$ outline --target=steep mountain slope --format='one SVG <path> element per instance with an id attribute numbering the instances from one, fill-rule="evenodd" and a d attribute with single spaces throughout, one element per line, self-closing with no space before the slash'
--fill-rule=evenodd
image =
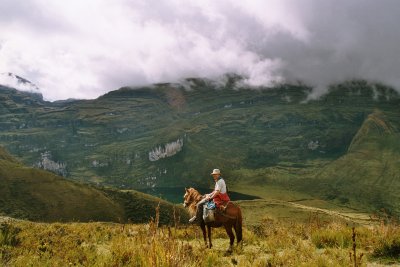
<path id="1" fill-rule="evenodd" d="M 159 202 L 161 203 L 161 222 L 168 223 L 172 223 L 173 210 L 173 206 L 162 200 L 137 192 L 124 192 L 108 189 L 100 189 L 77 183 L 66 180 L 47 171 L 25 167 L 11 156 L 2 148 L 0 148 L 0 214 L 21 218 L 43 221 L 120 221 L 146 222 L 152 217 L 154 217 L 155 209 Z M 182 209 L 176 208 L 177 212 L 184 214 Z"/>
<path id="2" fill-rule="evenodd" d="M 315 177 L 312 181 L 311 191 L 320 196 L 330 199 L 335 199 L 343 203 L 352 202 L 357 202 L 370 207 L 374 210 L 384 209 L 388 212 L 400 214 L 400 198 L 399 194 L 400 190 L 400 143 L 399 120 L 391 120 L 381 110 L 376 110 L 368 116 L 350 144 L 348 152 L 343 156 L 324 167 Z"/>
<path id="3" fill-rule="evenodd" d="M 358 81 L 333 86 L 328 94 L 318 100 L 306 101 L 310 88 L 302 85 L 287 85 L 261 90 L 253 90 L 236 86 L 237 77 L 232 77 L 223 85 L 200 79 L 188 79 L 186 85 L 174 84 L 160 84 L 145 88 L 124 88 L 109 93 L 95 100 L 59 102 L 50 103 L 29 94 L 3 87 L 0 91 L 0 143 L 27 164 L 44 168 L 75 180 L 83 179 L 87 181 L 124 188 L 145 188 L 188 185 L 208 186 L 211 179 L 204 179 L 214 167 L 222 168 L 227 178 L 232 170 L 243 168 L 256 169 L 291 162 L 300 166 L 309 160 L 320 158 L 334 160 L 345 153 L 351 141 L 367 115 L 376 107 L 398 116 L 399 95 L 392 89 L 379 85 Z"/>

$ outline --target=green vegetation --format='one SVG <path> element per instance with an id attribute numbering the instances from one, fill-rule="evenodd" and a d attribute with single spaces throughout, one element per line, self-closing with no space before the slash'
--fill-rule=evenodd
<path id="1" fill-rule="evenodd" d="M 189 79 L 193 90 L 187 91 L 181 85 L 163 84 L 137 89 L 124 88 L 109 93 L 95 100 L 48 103 L 36 96 L 6 88 L 0 88 L 0 143 L 15 155 L 17 160 L 0 147 L 0 214 L 39 222 L 20 221 L 0 218 L 0 265 L 11 266 L 276 266 L 349 266 L 356 262 L 360 265 L 400 263 L 400 229 L 396 223 L 387 219 L 400 214 L 399 184 L 400 149 L 399 94 L 387 87 L 362 81 L 354 81 L 332 86 L 328 94 L 317 100 L 306 100 L 310 88 L 300 85 L 287 85 L 258 91 L 243 89 L 233 90 L 235 78 L 222 88 L 205 80 Z M 260 198 L 239 201 L 244 217 L 244 244 L 230 255 L 225 253 L 229 242 L 223 229 L 213 231 L 214 250 L 204 249 L 200 231 L 197 227 L 182 225 L 188 218 L 183 208 L 131 189 L 154 192 L 163 187 L 178 202 L 185 186 L 210 187 L 209 171 L 216 167 L 221 168 L 230 190 Z M 383 220 L 369 215 L 375 211 L 390 216 Z M 163 158 L 167 145 L 177 152 Z M 157 151 L 154 162 L 149 156 L 151 151 Z M 32 167 L 46 168 L 52 173 Z M 178 146 L 181 139 L 184 147 Z M 65 176 L 67 180 L 53 173 Z"/>
<path id="2" fill-rule="evenodd" d="M 400 182 L 400 175 L 399 171 L 400 161 L 400 134 L 396 129 L 398 120 L 390 119 L 378 110 L 375 111 L 369 115 L 351 142 L 348 152 L 343 156 L 321 168 L 312 178 L 307 181 L 303 180 L 305 185 L 312 184 L 314 185 L 307 190 L 315 195 L 344 204 L 353 201 L 366 204 L 372 207 L 376 210 L 385 210 L 390 213 L 396 214 L 400 214 L 399 198 Z"/>
<path id="3" fill-rule="evenodd" d="M 96 181 L 106 185 L 123 188 L 165 187 L 194 183 L 199 186 L 209 186 L 203 179 L 215 165 L 227 171 L 243 168 L 252 169 L 272 167 L 285 162 L 301 165 L 310 160 L 317 159 L 333 160 L 344 154 L 365 118 L 376 107 L 396 117 L 399 97 L 392 89 L 369 84 L 361 81 L 339 85 L 331 89 L 330 93 L 319 100 L 306 101 L 310 88 L 300 85 L 288 85 L 256 91 L 246 88 L 234 90 L 228 86 L 222 88 L 208 81 L 191 78 L 192 90 L 188 91 L 176 84 L 162 84 L 147 88 L 130 89 L 126 88 L 111 92 L 95 100 L 62 102 L 52 103 L 30 99 L 28 94 L 4 89 L 0 91 L 1 103 L 4 111 L 0 117 L 0 143 L 29 165 L 39 164 L 42 153 L 49 152 L 50 160 L 66 164 L 66 177 L 77 180 Z M 183 149 L 172 157 L 163 158 L 157 161 L 149 161 L 149 151 L 183 138 Z M 233 77 L 229 84 L 235 84 Z M 374 99 L 373 91 L 379 97 Z"/>
<path id="4" fill-rule="evenodd" d="M 17 235 L 21 230 L 21 229 L 13 225 L 8 223 L 2 222 L 0 225 L 0 245 L 1 247 L 8 246 L 14 246 L 18 245 L 19 241 L 18 237 L 17 239 Z"/>
<path id="5" fill-rule="evenodd" d="M 307 99 L 312 88 L 302 85 L 284 85 L 260 90 L 236 89 L 239 76 L 228 76 L 228 84 L 221 85 L 202 79 L 187 79 L 192 89 L 187 91 L 181 84 L 160 84 L 143 88 L 121 88 L 94 100 L 75 100 L 51 103 L 44 101 L 38 96 L 4 87 L 0 87 L 0 143 L 25 165 L 43 168 L 78 182 L 68 183 L 46 173 L 20 166 L 0 155 L 2 170 L 10 170 L 19 175 L 30 173 L 31 177 L 43 177 L 72 191 L 51 194 L 51 186 L 35 186 L 36 179 L 22 181 L 14 174 L 12 185 L 1 189 L 5 199 L 17 196 L 33 206 L 26 206 L 10 201 L 1 205 L 3 214 L 34 219 L 33 214 L 58 220 L 63 218 L 57 211 L 57 198 L 62 194 L 73 195 L 72 190 L 89 199 L 97 199 L 99 204 L 91 204 L 78 198 L 61 207 L 64 213 L 69 210 L 69 216 L 76 216 L 73 210 L 86 210 L 82 205 L 90 205 L 94 213 L 108 211 L 107 220 L 126 219 L 141 211 L 140 204 L 132 204 L 130 198 L 147 199 L 137 193 L 112 191 L 109 187 L 125 190 L 137 189 L 148 192 L 153 188 L 170 188 L 178 193 L 173 199 L 180 200 L 179 188 L 192 186 L 206 188 L 212 186 L 212 180 L 208 179 L 210 170 L 216 167 L 221 168 L 231 190 L 264 198 L 256 204 L 263 210 L 267 200 L 288 201 L 296 204 L 347 213 L 375 212 L 382 209 L 396 216 L 400 215 L 400 179 L 398 169 L 400 165 L 399 110 L 400 96 L 393 88 L 364 81 L 351 81 L 331 86 L 327 94 L 316 100 Z M 46 197 L 46 201 L 26 193 L 15 193 L 35 190 Z M 82 213 L 75 219 L 88 220 L 101 217 L 86 216 Z M 150 208 L 158 204 L 149 199 Z M 91 187 L 83 186 L 82 182 L 96 185 Z M 291 216 L 287 212 L 281 215 L 276 217 Z M 44 210 L 49 210 L 49 214 L 39 214 Z M 298 216 L 304 218 L 302 210 Z M 156 158 L 149 157 L 154 152 Z"/>
<path id="6" fill-rule="evenodd" d="M 121 222 L 128 221 L 140 223 L 148 221 L 151 217 L 149 211 L 160 205 L 163 212 L 163 219 L 160 223 L 170 223 L 175 216 L 186 220 L 187 216 L 182 207 L 175 206 L 163 200 L 135 191 L 128 191 L 124 192 L 116 190 L 91 186 L 76 182 L 69 181 L 52 173 L 42 170 L 26 167 L 11 157 L 5 150 L 0 149 L 0 213 L 17 218 L 24 218 L 37 221 L 108 221 Z"/>
<path id="7" fill-rule="evenodd" d="M 275 199 L 325 209 L 332 208 L 336 211 L 356 209 L 355 213 L 364 212 L 375 212 L 382 209 L 396 216 L 400 215 L 399 182 L 399 110 L 400 96 L 394 89 L 383 85 L 359 80 L 332 85 L 327 94 L 316 100 L 307 99 L 311 88 L 300 84 L 250 90 L 246 88 L 237 88 L 238 76 L 228 76 L 227 85 L 220 85 L 204 79 L 186 79 L 192 90 L 188 90 L 179 84 L 160 84 L 142 88 L 121 88 L 94 100 L 78 100 L 49 103 L 35 96 L 4 87 L 0 88 L 0 144 L 13 153 L 24 164 L 48 169 L 71 180 L 126 190 L 136 189 L 144 191 L 154 188 L 170 188 L 174 190 L 190 186 L 207 188 L 212 186 L 212 180 L 208 179 L 210 170 L 216 167 L 221 168 L 230 188 L 237 192 L 260 197 L 266 200 Z M 110 193 L 108 189 L 98 191 L 99 197 L 110 207 L 115 204 L 114 213 L 109 215 L 114 218 L 118 212 L 126 217 L 127 202 L 125 194 L 135 196 L 131 193 Z M 172 199 L 180 200 L 178 195 Z M 134 205 L 129 208 L 136 211 Z"/>

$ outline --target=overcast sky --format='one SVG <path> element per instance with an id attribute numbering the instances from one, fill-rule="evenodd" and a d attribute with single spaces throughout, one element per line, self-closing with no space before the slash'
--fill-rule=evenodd
<path id="1" fill-rule="evenodd" d="M 248 77 L 246 82 L 252 85 L 271 85 L 277 82 L 289 82 L 302 81 L 323 91 L 327 84 L 357 78 L 379 81 L 400 89 L 400 0 L 270 0 L 239 1 L 235 0 L 72 0 L 0 0 L 0 73 L 12 72 L 33 82 L 41 89 L 45 99 L 52 100 L 71 98 L 93 98 L 126 85 L 134 86 L 160 82 L 175 82 L 186 77 L 202 77 L 215 78 L 227 72 L 234 72 Z"/>

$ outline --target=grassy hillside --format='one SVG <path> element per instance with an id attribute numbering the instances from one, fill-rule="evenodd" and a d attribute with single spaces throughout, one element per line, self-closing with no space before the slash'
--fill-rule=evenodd
<path id="1" fill-rule="evenodd" d="M 225 85 L 202 79 L 187 79 L 184 84 L 161 84 L 140 88 L 122 88 L 93 100 L 80 100 L 50 103 L 31 95 L 4 87 L 0 88 L 0 142 L 26 165 L 40 167 L 59 174 L 69 179 L 124 189 L 139 189 L 143 191 L 155 188 L 201 187 L 207 188 L 213 185 L 209 172 L 215 167 L 221 168 L 229 186 L 241 193 L 256 194 L 241 191 L 241 180 L 245 178 L 249 186 L 257 185 L 263 189 L 273 185 L 300 191 L 307 195 L 311 194 L 351 205 L 364 201 L 360 198 L 341 194 L 333 189 L 347 190 L 353 193 L 352 186 L 362 186 L 347 178 L 353 170 L 360 169 L 363 176 L 375 176 L 376 164 L 373 157 L 364 158 L 365 169 L 357 163 L 346 169 L 350 160 L 344 159 L 342 175 L 320 180 L 350 181 L 346 185 L 333 187 L 319 186 L 313 191 L 314 183 L 306 179 L 312 179 L 331 163 L 349 155 L 349 147 L 353 150 L 359 147 L 359 137 L 355 138 L 367 117 L 376 109 L 381 110 L 393 126 L 392 131 L 396 132 L 400 109 L 400 96 L 393 88 L 364 81 L 351 81 L 331 86 L 327 94 L 316 100 L 307 99 L 311 89 L 304 85 L 285 85 L 257 90 L 238 86 L 239 76 L 229 76 Z M 362 143 L 367 154 L 381 153 L 395 164 L 397 154 L 381 146 L 393 146 L 397 137 L 385 135 L 377 146 Z M 377 194 L 384 195 L 390 183 L 383 183 L 381 187 L 376 187 Z M 389 205 L 392 201 L 384 201 L 384 206 Z M 370 191 L 359 191 L 359 196 Z M 283 200 L 287 197 L 280 194 L 279 199 Z M 297 182 L 307 186 L 294 186 Z M 356 152 L 350 157 L 355 159 Z M 387 169 L 396 173 L 395 169 Z"/>
<path id="2" fill-rule="evenodd" d="M 344 204 L 348 202 L 357 202 L 363 204 L 368 205 L 376 210 L 384 209 L 388 212 L 392 212 L 396 214 L 400 214 L 399 196 L 400 188 L 400 174 L 399 170 L 400 162 L 400 139 L 399 124 L 398 117 L 394 120 L 380 110 L 376 110 L 368 116 L 353 139 L 346 154 L 338 159 L 328 164 L 315 174 L 314 178 L 310 182 L 313 186 L 309 186 L 309 191 L 330 200 L 334 200 Z"/>
<path id="3" fill-rule="evenodd" d="M 179 84 L 160 84 L 149 87 L 132 89 L 126 88 L 111 92 L 95 100 L 60 102 L 51 103 L 35 99 L 30 99 L 28 94 L 4 89 L 0 91 L 2 112 L 0 116 L 0 143 L 27 164 L 46 167 L 43 162 L 50 161 L 56 163 L 51 170 L 71 179 L 88 181 L 123 188 L 171 187 L 191 183 L 203 187 L 209 185 L 206 179 L 211 169 L 219 166 L 229 177 L 229 171 L 242 168 L 255 169 L 275 166 L 289 161 L 300 165 L 315 158 L 336 159 L 345 153 L 352 139 L 368 114 L 376 107 L 398 116 L 399 96 L 393 89 L 360 81 L 346 83 L 332 87 L 330 92 L 319 100 L 307 101 L 307 96 L 311 89 L 303 85 L 287 85 L 259 90 L 244 88 L 237 89 L 233 78 L 223 86 L 201 79 L 188 79 L 190 90 Z M 158 158 L 151 160 L 150 153 L 158 151 Z M 166 153 L 167 146 L 171 153 Z"/>
<path id="4" fill-rule="evenodd" d="M 125 221 L 142 222 L 147 221 L 154 216 L 155 208 L 159 202 L 163 211 L 161 219 L 161 223 L 174 223 L 174 209 L 176 209 L 176 216 L 186 216 L 182 209 L 164 201 L 136 191 L 125 192 L 109 189 L 102 189 L 75 182 L 69 181 L 52 173 L 42 170 L 26 167 L 18 162 L 3 149 L 0 149 L 0 213 L 13 217 L 41 221 L 111 221 L 120 222 Z"/>
<path id="5" fill-rule="evenodd" d="M 116 189 L 95 187 L 84 184 L 69 181 L 46 171 L 26 167 L 19 163 L 3 149 L 0 156 L 8 160 L 0 159 L 0 194 L 0 210 L 1 214 L 19 218 L 24 218 L 39 221 L 108 221 L 121 222 L 126 221 L 138 223 L 146 222 L 155 217 L 156 206 L 159 206 L 160 217 L 159 221 L 163 224 L 173 224 L 181 222 L 187 222 L 188 216 L 181 206 L 175 206 L 163 200 L 132 190 L 121 191 Z M 239 201 L 249 225 L 259 224 L 267 216 L 271 218 L 299 221 L 307 221 L 313 213 L 327 220 L 341 219 L 363 223 L 369 223 L 370 219 L 362 210 L 356 211 L 336 206 L 320 200 L 312 200 L 310 196 L 305 194 L 282 189 L 278 187 L 265 187 L 246 185 L 241 184 L 238 189 L 243 192 L 252 193 L 253 196 L 238 194 L 238 199 L 253 199 Z M 237 195 L 231 194 L 232 199 Z M 254 199 L 256 195 L 259 199 Z"/>

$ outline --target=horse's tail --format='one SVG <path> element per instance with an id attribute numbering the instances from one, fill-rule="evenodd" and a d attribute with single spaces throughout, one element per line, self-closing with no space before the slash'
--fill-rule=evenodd
<path id="1" fill-rule="evenodd" d="M 237 243 L 239 244 L 242 240 L 242 215 L 240 207 L 238 207 L 238 212 L 235 225 L 235 230 L 237 237 Z"/>

